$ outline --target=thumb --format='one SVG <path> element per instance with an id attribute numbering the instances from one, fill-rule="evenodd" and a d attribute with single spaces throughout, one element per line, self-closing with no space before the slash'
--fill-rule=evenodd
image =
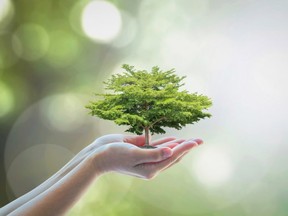
<path id="1" fill-rule="evenodd" d="M 145 143 L 145 136 L 143 135 L 126 135 L 128 136 L 124 136 L 123 140 L 124 142 L 132 144 L 138 146 L 143 146 Z"/>
<path id="2" fill-rule="evenodd" d="M 140 149 L 136 152 L 138 152 L 137 160 L 138 164 L 143 163 L 154 162 L 158 162 L 166 159 L 170 157 L 173 153 L 171 149 L 167 147 L 162 147 L 164 148 L 148 149 Z"/>

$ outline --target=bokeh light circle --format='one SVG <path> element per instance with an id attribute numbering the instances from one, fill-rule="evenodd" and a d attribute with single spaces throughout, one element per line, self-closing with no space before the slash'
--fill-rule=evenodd
<path id="1" fill-rule="evenodd" d="M 6 24 L 11 20 L 8 18 L 11 18 L 14 11 L 14 8 L 12 2 L 9 0 L 0 0 L 0 31 L 1 29 L 2 28 L 6 26 Z"/>
<path id="2" fill-rule="evenodd" d="M 102 43 L 107 43 L 111 42 L 115 38 L 116 38 L 119 33 L 121 29 L 122 23 L 121 15 L 118 9 L 111 3 L 107 1 L 95 0 L 88 3 L 85 7 L 82 14 L 82 27 L 85 34 L 90 38 L 95 41 Z"/>
<path id="3" fill-rule="evenodd" d="M 101 135 L 97 134 L 99 127 L 106 127 L 97 122 L 97 120 L 88 115 L 88 110 L 84 107 L 92 96 L 72 93 L 67 93 L 52 95 L 42 99 L 25 110 L 16 121 L 11 130 L 8 137 L 5 150 L 5 166 L 12 192 L 16 195 L 20 195 L 38 185 L 59 169 L 63 164 L 67 162 L 73 154 L 68 152 L 78 152 L 94 140 Z M 109 174 L 102 177 L 95 182 L 96 187 L 92 186 L 86 194 L 75 206 L 71 211 L 74 215 L 84 214 L 88 210 L 96 206 L 99 211 L 108 213 L 106 203 L 110 203 L 110 209 L 116 207 L 126 196 L 132 183 L 133 178 L 122 175 L 114 174 Z M 27 171 L 27 165 L 31 169 Z M 34 163 L 41 159 L 41 162 Z M 23 181 L 22 185 L 18 182 Z"/>
<path id="4" fill-rule="evenodd" d="M 26 23 L 26 24 L 19 26 L 17 30 L 15 32 L 12 39 L 13 44 L 13 48 L 16 54 L 20 57 L 28 61 L 32 61 L 37 60 L 45 55 L 49 47 L 49 36 L 45 29 L 41 26 L 37 24 L 31 23 Z"/>
<path id="5" fill-rule="evenodd" d="M 232 162 L 229 157 L 229 154 L 222 150 L 218 149 L 206 149 L 205 147 L 205 150 L 198 153 L 193 160 L 193 172 L 195 172 L 197 179 L 202 183 L 208 186 L 218 186 L 222 184 L 223 184 L 229 180 L 232 174 Z"/>
<path id="6" fill-rule="evenodd" d="M 14 96 L 11 89 L 10 89 L 8 85 L 7 85 L 3 82 L 0 79 L 0 118 L 6 115 L 13 110 L 14 104 Z"/>
<path id="7" fill-rule="evenodd" d="M 42 102 L 41 106 L 41 110 L 43 121 L 50 127 L 60 131 L 70 131 L 76 129 L 81 126 L 84 122 L 86 118 L 85 118 L 87 113 L 85 113 L 85 109 L 80 99 L 76 96 L 72 94 L 61 94 L 59 95 L 55 95 L 48 98 Z"/>
<path id="8" fill-rule="evenodd" d="M 20 196 L 34 188 L 37 185 L 41 183 L 62 167 L 65 163 L 71 159 L 75 155 L 67 149 L 57 145 L 47 144 L 40 144 L 31 147 L 25 150 L 19 154 L 13 161 L 7 170 L 7 178 L 10 187 L 15 196 Z"/>
<path id="9" fill-rule="evenodd" d="M 80 47 L 78 39 L 72 34 L 65 31 L 59 30 L 58 31 L 54 31 L 50 33 L 50 45 L 46 56 L 45 56 L 50 65 L 56 67 L 64 67 L 70 65 L 75 59 L 79 54 Z"/>
<path id="10" fill-rule="evenodd" d="M 10 8 L 11 8 L 11 4 L 10 0 L 0 0 L 0 23 L 1 21 L 8 13 Z"/>
<path id="11" fill-rule="evenodd" d="M 52 95 L 45 98 L 28 107 L 19 117 L 15 122 L 9 133 L 5 147 L 5 168 L 7 169 L 18 154 L 31 147 L 43 143 L 49 143 L 59 145 L 65 147 L 73 152 L 77 152 L 94 140 L 97 135 L 97 130 L 94 119 L 89 116 L 87 111 L 84 106 L 88 103 L 88 97 L 82 94 L 66 93 L 67 94 Z"/>

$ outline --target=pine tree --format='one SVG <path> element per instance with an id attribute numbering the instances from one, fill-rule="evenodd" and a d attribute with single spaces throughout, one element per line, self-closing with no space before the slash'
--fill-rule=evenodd
<path id="1" fill-rule="evenodd" d="M 144 70 L 135 70 L 134 67 L 125 64 L 121 67 L 126 71 L 124 73 L 114 75 L 104 83 L 107 89 L 113 93 L 95 94 L 103 99 L 91 103 L 85 107 L 91 110 L 90 114 L 108 120 L 112 120 L 118 125 L 127 125 L 130 127 L 125 131 L 134 133 L 139 135 L 145 133 L 145 146 L 149 146 L 149 133 L 154 134 L 165 133 L 164 127 L 174 128 L 179 130 L 187 124 L 192 124 L 206 117 L 210 117 L 212 115 L 203 111 L 212 105 L 211 100 L 206 96 L 193 93 L 192 94 L 185 90 L 180 90 L 180 87 L 184 85 L 182 82 L 185 77 L 180 77 L 175 74 L 175 70 L 162 71 L 156 66 L 152 68 L 151 73 Z"/>

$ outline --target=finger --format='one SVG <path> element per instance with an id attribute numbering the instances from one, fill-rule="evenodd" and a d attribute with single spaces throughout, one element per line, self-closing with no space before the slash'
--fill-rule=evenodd
<path id="1" fill-rule="evenodd" d="M 164 137 L 166 138 L 161 138 L 154 141 L 152 141 L 151 145 L 154 146 L 162 144 L 167 142 L 172 141 L 176 139 L 176 137 Z"/>
<path id="2" fill-rule="evenodd" d="M 161 171 L 163 171 L 169 168 L 177 163 L 182 160 L 182 158 L 190 151 L 187 151 L 181 155 L 176 161 L 172 163 L 168 166 Z M 198 145 L 199 145 L 203 144 L 203 140 L 201 139 L 197 139 L 199 138 L 193 140 L 196 141 Z"/>
<path id="3" fill-rule="evenodd" d="M 157 162 L 164 160 L 168 158 L 173 154 L 172 149 L 171 149 L 168 147 L 163 147 L 165 148 L 147 149 L 135 149 L 133 153 L 133 155 L 135 155 L 136 162 L 135 166 L 139 165 L 140 164 L 154 162 L 154 163 Z"/>
<path id="4" fill-rule="evenodd" d="M 158 144 L 157 147 L 168 147 L 172 144 L 170 143 L 176 143 L 180 144 L 185 141 L 187 140 L 180 138 L 179 139 L 175 139 L 170 141 L 171 142 L 161 143 L 163 144 Z M 192 138 L 188 140 L 192 140 L 196 142 L 197 142 L 198 146 L 199 145 L 203 143 L 203 140 L 198 138 L 194 139 L 193 140 Z M 171 138 L 173 137 L 168 137 Z M 175 148 L 175 145 L 174 146 Z"/>
<path id="5" fill-rule="evenodd" d="M 195 139 L 194 140 L 190 140 L 186 143 L 183 144 L 187 146 L 181 146 L 176 149 L 175 147 L 175 152 L 173 152 L 173 155 L 175 155 L 175 157 L 171 158 L 170 163 L 163 164 L 161 168 L 159 167 L 161 170 L 162 171 L 167 169 L 177 163 L 193 148 L 197 147 L 199 145 L 198 142 L 194 141 Z"/>
<path id="6" fill-rule="evenodd" d="M 132 144 L 138 146 L 143 146 L 145 143 L 145 136 L 143 135 L 126 135 L 128 136 L 124 136 L 123 141 L 124 142 Z"/>
<path id="7" fill-rule="evenodd" d="M 198 146 L 198 143 L 192 140 L 188 140 L 181 144 L 176 146 L 172 151 L 173 151 L 173 155 L 170 157 L 164 160 L 157 163 L 154 162 L 152 163 L 147 164 L 148 167 L 149 165 L 154 169 L 158 171 L 164 170 L 164 169 L 172 164 L 183 155 L 183 153 L 187 152 L 194 147 Z"/>
<path id="8" fill-rule="evenodd" d="M 175 144 L 180 144 L 186 140 L 184 139 L 174 139 L 176 140 L 172 140 L 172 141 L 157 145 L 157 147 L 168 147 L 172 148 L 170 147 L 172 144 L 173 148 L 176 146 Z"/>
<path id="9" fill-rule="evenodd" d="M 180 144 L 176 142 L 173 142 L 169 143 L 171 142 L 163 144 L 162 145 L 158 145 L 157 148 L 162 147 L 160 148 L 166 147 L 170 147 L 168 148 L 172 149 L 178 145 Z"/>
<path id="10" fill-rule="evenodd" d="M 182 158 L 190 151 L 188 151 L 184 153 L 177 159 L 172 163 L 168 165 L 168 166 L 161 170 L 162 171 L 163 171 L 169 168 L 177 163 L 182 160 Z"/>
<path id="11" fill-rule="evenodd" d="M 165 143 L 157 146 L 158 147 L 168 147 L 173 148 L 187 140 L 183 139 L 177 139 L 175 140 L 174 140 L 170 142 Z M 188 140 L 192 140 L 196 142 L 197 142 L 198 145 L 201 145 L 203 142 L 203 140 L 196 138 L 198 139 L 190 139 Z M 177 143 L 176 145 L 174 144 Z"/>
<path id="12" fill-rule="evenodd" d="M 198 146 L 199 145 L 203 144 L 203 140 L 198 138 L 194 138 L 196 139 L 192 139 L 196 142 L 197 142 Z"/>
<path id="13" fill-rule="evenodd" d="M 167 142 L 169 143 L 160 144 L 162 145 L 157 145 L 157 148 L 160 148 L 167 147 L 171 149 L 175 148 L 175 147 L 181 143 L 178 142 Z"/>

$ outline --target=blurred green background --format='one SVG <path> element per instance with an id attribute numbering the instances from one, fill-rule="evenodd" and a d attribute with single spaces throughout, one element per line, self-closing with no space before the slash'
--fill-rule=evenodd
<path id="1" fill-rule="evenodd" d="M 287 95 L 288 65 L 288 0 L 267 1 L 243 0 L 157 0 L 115 0 L 111 1 L 81 0 L 0 0 L 0 132 L 1 154 L 0 181 L 1 206 L 35 187 L 61 167 L 81 149 L 98 137 L 110 133 L 123 133 L 125 128 L 87 115 L 84 105 L 93 99 L 93 92 L 104 90 L 102 84 L 112 73 L 121 72 L 121 64 L 126 63 L 134 65 L 138 68 L 148 69 L 155 65 L 165 69 L 175 68 L 179 75 L 186 75 L 186 88 L 190 91 L 205 94 L 212 98 L 214 104 L 210 111 L 214 116 L 179 131 L 167 129 L 168 134 L 184 138 L 199 137 L 204 139 L 206 144 L 194 150 L 181 162 L 151 181 L 146 181 L 112 173 L 101 177 L 67 215 L 101 215 L 105 216 L 152 215 L 194 215 L 211 216 L 240 215 L 283 216 L 288 214 L 288 166 L 287 148 L 288 128 L 287 122 L 288 99 Z"/>

